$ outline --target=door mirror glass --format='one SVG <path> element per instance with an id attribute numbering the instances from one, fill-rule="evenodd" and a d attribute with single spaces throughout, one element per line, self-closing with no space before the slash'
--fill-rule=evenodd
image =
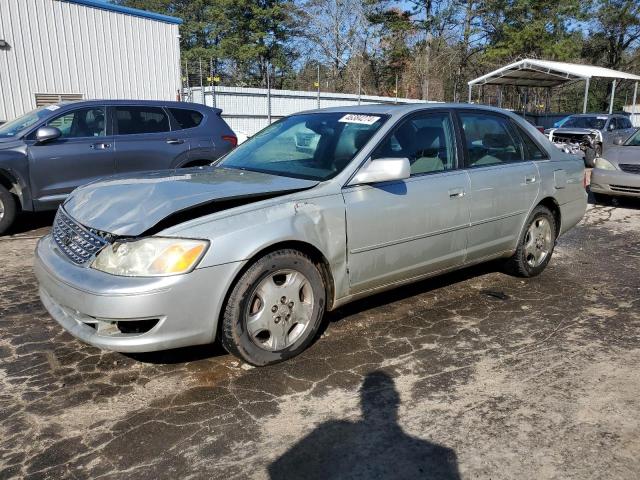
<path id="1" fill-rule="evenodd" d="M 50 126 L 43 126 L 38 129 L 36 133 L 36 139 L 37 143 L 42 144 L 46 143 L 59 138 L 62 134 L 58 128 Z"/>
<path id="2" fill-rule="evenodd" d="M 410 177 L 410 163 L 408 158 L 381 158 L 373 160 L 369 160 L 358 172 L 349 185 L 365 184 L 406 179 Z"/>

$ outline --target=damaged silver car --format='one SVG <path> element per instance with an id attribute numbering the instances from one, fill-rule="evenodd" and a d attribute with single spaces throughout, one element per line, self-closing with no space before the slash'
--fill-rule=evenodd
<path id="1" fill-rule="evenodd" d="M 252 365 L 267 365 L 295 356 L 309 346 L 319 332 L 325 312 L 374 293 L 484 261 L 501 258 L 510 272 L 527 278 L 541 273 L 552 258 L 556 238 L 580 221 L 586 208 L 582 161 L 555 149 L 541 133 L 514 114 L 489 107 L 423 105 L 378 105 L 320 110 L 293 115 L 270 125 L 211 167 L 115 177 L 87 185 L 75 190 L 59 209 L 52 232 L 38 242 L 35 267 L 42 302 L 55 320 L 76 337 L 98 347 L 125 352 L 144 352 L 220 341 L 227 350 Z"/>
<path id="2" fill-rule="evenodd" d="M 566 153 L 583 156 L 586 167 L 594 167 L 596 158 L 602 157 L 604 146 L 613 144 L 617 138 L 626 138 L 635 130 L 627 116 L 615 114 L 611 115 L 599 114 L 579 114 L 568 117 L 561 127 L 544 130 L 551 142 Z"/>

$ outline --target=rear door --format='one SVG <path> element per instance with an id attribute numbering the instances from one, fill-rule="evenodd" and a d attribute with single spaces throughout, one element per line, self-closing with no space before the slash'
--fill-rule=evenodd
<path id="1" fill-rule="evenodd" d="M 179 107 L 171 107 L 167 109 L 170 113 L 172 118 L 172 122 L 173 138 L 184 140 L 189 146 L 188 157 L 176 165 L 181 166 L 188 163 L 190 165 L 205 165 L 210 163 L 218 157 L 215 154 L 215 147 L 213 139 L 214 131 L 209 131 L 203 127 L 203 123 L 209 123 L 209 119 L 202 113 L 194 109 Z"/>
<path id="2" fill-rule="evenodd" d="M 537 196 L 540 184 L 538 170 L 533 160 L 527 157 L 520 136 L 509 118 L 497 113 L 474 110 L 459 110 L 458 115 L 466 149 L 465 162 L 466 171 L 470 180 L 470 225 L 467 250 L 467 261 L 472 262 L 511 250 L 515 245 L 526 216 Z"/>
<path id="3" fill-rule="evenodd" d="M 458 153 L 454 124 L 449 111 L 421 112 L 401 121 L 398 125 L 376 149 L 372 155 L 371 161 L 375 162 L 377 158 L 409 158 L 411 165 L 411 177 L 405 180 L 365 185 L 347 186 L 343 190 L 346 208 L 349 277 L 353 292 L 362 291 L 429 273 L 461 265 L 464 260 L 469 213 L 468 190 L 468 178 L 464 171 L 456 169 Z"/>
<path id="4" fill-rule="evenodd" d="M 67 111 L 48 121 L 47 125 L 58 128 L 62 134 L 58 139 L 42 144 L 35 143 L 35 132 L 27 139 L 31 186 L 35 209 L 44 209 L 53 208 L 58 204 L 75 188 L 88 182 L 114 174 L 115 168 L 113 153 L 113 137 L 107 129 L 105 118 L 106 111 L 104 106 L 90 106 Z"/>
<path id="5" fill-rule="evenodd" d="M 117 172 L 122 173 L 166 169 L 171 168 L 177 163 L 188 158 L 189 143 L 182 131 L 172 131 L 170 118 L 168 113 L 163 107 L 142 105 L 124 106 L 119 105 L 110 108 L 113 120 L 114 130 L 115 162 Z"/>

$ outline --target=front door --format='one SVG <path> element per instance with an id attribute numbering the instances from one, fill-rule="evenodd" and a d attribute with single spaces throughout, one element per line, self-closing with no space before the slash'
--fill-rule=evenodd
<path id="1" fill-rule="evenodd" d="M 464 172 L 456 169 L 456 143 L 452 119 L 448 111 L 430 113 L 418 113 L 401 122 L 372 154 L 372 162 L 379 158 L 409 158 L 411 165 L 411 176 L 407 180 L 346 187 L 343 191 L 346 207 L 348 262 L 350 284 L 353 293 L 370 289 L 463 264 L 469 215 L 468 196 L 468 178 Z"/>
<path id="2" fill-rule="evenodd" d="M 466 148 L 466 166 L 470 181 L 470 222 L 467 261 L 472 262 L 511 250 L 516 244 L 522 225 L 537 196 L 540 184 L 540 180 L 537 167 L 528 154 L 517 128 L 508 117 L 498 114 L 467 110 L 459 112 L 459 116 Z"/>
<path id="3" fill-rule="evenodd" d="M 42 144 L 29 140 L 28 154 L 29 158 L 31 185 L 35 209 L 39 210 L 53 208 L 62 201 L 76 187 L 115 173 L 113 154 L 113 137 L 107 134 L 105 118 L 105 108 L 101 106 L 92 106 L 69 111 L 49 121 L 46 125 L 58 128 L 62 134 L 58 139 Z"/>

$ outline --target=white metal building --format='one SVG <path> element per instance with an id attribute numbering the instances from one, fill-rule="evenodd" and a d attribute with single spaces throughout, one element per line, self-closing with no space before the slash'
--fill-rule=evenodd
<path id="1" fill-rule="evenodd" d="M 178 25 L 183 21 L 177 18 L 119 6 L 96 0 L 0 0 L 0 123 L 20 115 L 40 105 L 62 100 L 103 98 L 150 99 L 175 99 L 181 87 Z"/>

